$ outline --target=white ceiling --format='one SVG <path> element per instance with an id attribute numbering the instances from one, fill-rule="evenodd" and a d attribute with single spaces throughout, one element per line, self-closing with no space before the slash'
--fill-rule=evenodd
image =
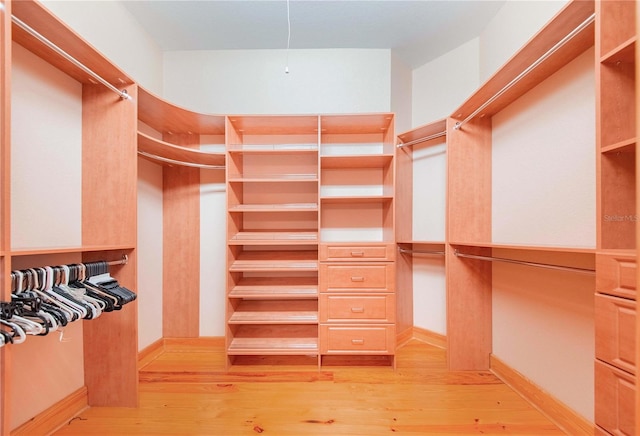
<path id="1" fill-rule="evenodd" d="M 415 68 L 478 36 L 506 0 L 289 0 L 289 13 L 291 33 L 290 49 L 329 48 L 389 48 L 411 67 Z M 123 4 L 134 16 L 163 50 L 280 49 L 286 49 L 288 35 L 287 0 L 123 0 Z"/>

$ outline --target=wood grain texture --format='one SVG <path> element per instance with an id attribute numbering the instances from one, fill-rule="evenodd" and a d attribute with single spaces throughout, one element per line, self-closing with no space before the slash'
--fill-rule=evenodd
<path id="1" fill-rule="evenodd" d="M 414 300 L 413 279 L 413 256 L 405 254 L 398 254 L 395 262 L 396 268 L 396 328 L 398 332 L 410 331 L 414 326 L 414 317 L 413 313 L 414 309 L 413 300 Z"/>
<path id="2" fill-rule="evenodd" d="M 640 362 L 640 317 L 636 317 L 636 345 L 636 362 Z M 640 216 L 640 187 L 640 178 L 636 177 L 636 215 Z M 640 417 L 640 395 L 636 395 L 634 412 L 636 417 Z M 640 2 L 634 2 L 636 7 L 634 13 L 636 23 L 640 23 Z M 640 219 L 636 223 L 636 248 L 640 246 Z M 635 126 L 636 132 L 640 132 L 640 110 L 636 110 L 636 115 Z M 635 43 L 635 58 L 640 60 L 640 44 Z M 636 83 L 640 83 L 640 68 L 636 66 L 635 73 L 635 79 Z M 636 99 L 634 103 L 637 109 L 640 105 L 640 92 L 635 93 Z M 640 168 L 640 153 L 636 153 L 636 168 Z M 636 284 L 640 282 L 640 269 L 636 267 Z M 635 256 L 636 266 L 638 262 L 638 255 L 636 250 Z M 640 428 L 640 426 L 636 421 L 636 428 Z M 636 31 L 636 39 L 637 37 L 637 29 Z"/>
<path id="3" fill-rule="evenodd" d="M 135 246 L 137 242 L 137 161 L 136 116 L 135 98 L 137 97 L 137 86 L 131 86 L 127 88 L 134 101 L 122 100 L 116 95 L 101 85 L 83 84 L 82 128 L 82 223 L 82 244 L 87 246 L 102 245 L 124 245 Z"/>
<path id="4" fill-rule="evenodd" d="M 282 435 L 348 435 L 409 434 L 421 435 L 472 434 L 498 434 L 561 435 L 565 433 L 490 372 L 456 372 L 447 370 L 444 350 L 413 340 L 397 351 L 397 370 L 389 366 L 326 366 L 320 371 L 314 366 L 288 366 L 285 371 L 275 367 L 235 366 L 226 372 L 223 346 L 208 352 L 168 352 L 141 370 L 141 377 L 149 378 L 150 382 L 141 383 L 141 403 L 139 409 L 90 408 L 55 435 L 154 434 L 203 434 L 246 435 L 260 433 Z"/>
<path id="5" fill-rule="evenodd" d="M 413 338 L 420 341 L 439 348 L 446 349 L 447 343 L 446 336 L 429 330 L 418 327 L 413 327 Z"/>
<path id="6" fill-rule="evenodd" d="M 10 435 L 18 436 L 46 435 L 51 434 L 58 429 L 72 420 L 76 416 L 88 408 L 87 395 L 87 388 L 83 387 L 68 396 L 37 415 L 32 419 L 12 430 Z"/>
<path id="7" fill-rule="evenodd" d="M 489 370 L 490 356 L 492 349 L 492 263 L 481 260 L 465 259 L 455 256 L 453 247 L 448 244 L 446 249 L 447 323 L 447 356 L 450 370 Z M 485 256 L 491 256 L 491 250 L 484 248 L 469 248 L 467 253 Z"/>
<path id="8" fill-rule="evenodd" d="M 160 338 L 154 342 L 138 352 L 138 369 L 145 366 L 158 357 L 165 351 L 165 343 L 164 339 Z"/>
<path id="9" fill-rule="evenodd" d="M 594 435 L 594 425 L 583 417 L 539 387 L 534 383 L 493 355 L 491 357 L 491 371 L 515 391 L 521 395 L 559 427 L 571 435 Z"/>
<path id="10" fill-rule="evenodd" d="M 11 246 L 10 241 L 10 233 L 11 229 L 10 220 L 10 200 L 11 160 L 10 151 L 11 137 L 10 133 L 11 119 L 10 113 L 11 103 L 11 32 L 11 25 L 10 20 L 12 8 L 12 2 L 1 0 L 4 11 L 0 16 L 0 301 L 10 301 L 10 280 L 11 258 L 5 254 Z M 0 434 L 8 434 L 11 428 L 10 415 L 10 395 L 12 391 L 11 376 L 11 353 L 7 347 L 1 347 L 0 352 Z"/>
<path id="11" fill-rule="evenodd" d="M 142 133 L 138 132 L 138 150 L 158 157 L 191 164 L 218 166 L 225 166 L 225 157 L 224 153 L 211 153 L 178 146 L 166 142 L 160 141 Z"/>
<path id="12" fill-rule="evenodd" d="M 192 168 L 178 167 L 163 168 L 163 337 L 199 337 L 200 265 L 200 170 Z M 199 135 L 173 134 L 164 133 L 164 139 L 171 143 L 193 148 L 199 147 Z"/>

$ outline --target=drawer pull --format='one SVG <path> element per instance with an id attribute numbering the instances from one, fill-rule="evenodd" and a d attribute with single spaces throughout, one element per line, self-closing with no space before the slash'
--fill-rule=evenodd
<path id="1" fill-rule="evenodd" d="M 352 307 L 351 310 L 352 313 L 364 313 L 364 307 Z"/>
<path id="2" fill-rule="evenodd" d="M 354 257 L 363 257 L 364 255 L 364 251 L 351 251 L 351 256 Z"/>
<path id="3" fill-rule="evenodd" d="M 351 279 L 352 282 L 364 282 L 364 277 L 360 276 L 352 276 Z"/>
<path id="4" fill-rule="evenodd" d="M 353 345 L 364 345 L 364 339 L 352 339 L 351 341 Z"/>

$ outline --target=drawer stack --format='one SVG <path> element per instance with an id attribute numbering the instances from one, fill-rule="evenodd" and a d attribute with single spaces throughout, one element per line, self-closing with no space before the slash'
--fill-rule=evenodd
<path id="1" fill-rule="evenodd" d="M 388 355 L 393 356 L 395 352 L 395 329 L 396 307 L 395 282 L 395 252 L 393 244 L 378 243 L 351 245 L 334 243 L 332 244 L 321 244 L 319 249 L 320 267 L 319 275 L 320 291 L 319 299 L 320 349 L 322 355 Z"/>
<path id="2" fill-rule="evenodd" d="M 636 272 L 635 253 L 625 253 L 618 249 L 614 252 L 604 252 L 596 254 L 595 339 L 595 412 L 596 434 L 635 435 L 636 351 L 635 343 L 636 307 Z"/>

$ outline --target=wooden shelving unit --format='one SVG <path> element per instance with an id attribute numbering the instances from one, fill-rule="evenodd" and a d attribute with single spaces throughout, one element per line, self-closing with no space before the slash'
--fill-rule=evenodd
<path id="1" fill-rule="evenodd" d="M 636 2 L 608 1 L 596 3 L 596 27 L 597 143 L 596 157 L 597 167 L 597 237 L 595 315 L 596 322 L 595 399 L 595 421 L 597 434 L 636 434 L 636 417 L 636 290 L 637 262 L 636 229 L 637 225 L 636 134 L 636 55 L 637 49 Z"/>
<path id="2" fill-rule="evenodd" d="M 393 363 L 396 330 L 395 263 L 395 139 L 392 113 L 348 116 L 321 116 L 320 161 L 320 302 L 320 350 L 323 357 L 348 356 L 352 358 L 374 355 L 387 357 Z"/>
<path id="3" fill-rule="evenodd" d="M 318 149 L 318 116 L 232 116 L 227 121 L 227 245 L 227 352 L 229 364 L 239 364 L 246 358 L 272 356 L 296 356 L 318 365 L 318 188 L 319 172 Z"/>
<path id="4" fill-rule="evenodd" d="M 41 266 L 64 259 L 78 261 L 113 260 L 127 254 L 128 264 L 112 268 L 110 272 L 123 286 L 135 290 L 137 285 L 136 262 L 137 228 L 136 203 L 136 141 L 135 134 L 137 86 L 129 77 L 36 1 L 3 2 L 0 14 L 0 94 L 1 106 L 0 163 L 2 168 L 0 182 L 0 243 L 2 274 L 0 300 L 10 300 L 10 272 L 16 265 Z M 36 145 L 11 143 L 11 129 L 15 124 L 10 121 L 11 108 L 9 98 L 12 88 L 10 77 L 12 42 L 16 43 L 61 72 L 81 86 L 81 117 L 77 121 L 81 126 L 81 171 L 82 185 L 81 198 L 66 199 L 81 204 L 81 244 L 75 247 L 53 246 L 20 249 L 13 246 L 11 239 L 11 146 L 22 148 Z M 82 343 L 82 361 L 63 366 L 83 369 L 86 391 L 84 402 L 92 406 L 136 407 L 138 402 L 137 345 L 137 305 L 131 303 L 121 310 L 84 323 Z M 29 388 L 12 383 L 11 369 L 17 358 L 25 359 L 26 348 L 20 350 L 20 357 L 10 345 L 0 351 L 1 366 L 0 379 L 0 433 L 8 434 L 21 423 L 13 422 L 9 404 L 22 395 L 31 399 L 40 395 L 48 395 L 37 384 L 35 377 Z M 17 24 L 10 24 L 12 15 L 116 87 L 131 96 L 132 100 L 121 99 L 114 91 L 99 84 L 87 73 L 45 45 Z M 39 355 L 31 358 L 51 360 L 52 366 L 61 356 Z M 43 213 L 43 226 L 51 225 L 50 217 Z M 47 183 L 56 184 L 56 174 L 52 174 Z M 116 348 L 104 346 L 118 342 Z M 33 342 L 46 338 L 28 338 Z"/>
<path id="5" fill-rule="evenodd" d="M 519 51 L 447 119 L 447 223 L 446 250 L 447 300 L 447 344 L 449 368 L 455 370 L 481 370 L 489 368 L 492 348 L 492 262 L 458 257 L 455 251 L 462 245 L 466 254 L 490 258 L 496 249 L 502 248 L 504 253 L 517 258 L 526 252 L 546 253 L 545 262 L 553 262 L 558 253 L 577 253 L 572 247 L 535 247 L 504 244 L 492 245 L 492 117 L 549 77 L 593 45 L 594 26 L 590 19 L 594 12 L 594 3 L 585 1 L 575 1 L 569 3 Z M 577 28 L 583 28 L 556 51 L 550 50 Z M 587 256 L 586 263 L 593 262 L 593 251 L 579 252 Z M 550 255 L 549 250 L 557 250 L 555 256 Z M 535 63 L 535 69 L 528 68 Z M 522 75 L 520 80 L 513 80 Z"/>
<path id="6" fill-rule="evenodd" d="M 413 254 L 422 252 L 435 253 L 444 253 L 444 240 L 438 241 L 422 241 L 416 240 L 413 234 L 414 206 L 414 150 L 437 146 L 446 145 L 446 119 L 441 119 L 418 127 L 398 135 L 398 147 L 395 164 L 397 177 L 396 183 L 395 204 L 397 221 L 396 226 L 396 236 L 399 252 L 396 263 L 397 273 L 397 287 L 396 291 L 398 310 L 397 327 L 399 340 L 404 342 L 412 337 L 414 324 L 413 311 L 414 290 L 413 279 L 414 263 Z"/>

